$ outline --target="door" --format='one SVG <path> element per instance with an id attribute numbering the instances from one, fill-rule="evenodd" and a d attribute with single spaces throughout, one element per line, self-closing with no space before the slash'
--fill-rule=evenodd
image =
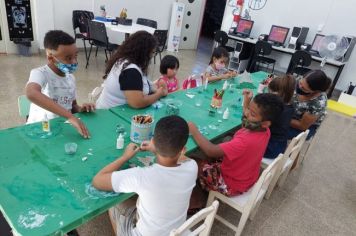
<path id="1" fill-rule="evenodd" d="M 201 25 L 204 12 L 205 4 L 206 0 L 182 0 L 178 1 L 181 2 L 185 4 L 185 12 L 184 14 L 181 35 L 180 45 L 179 49 L 190 49 L 195 50 L 197 47 L 199 37 L 200 33 Z"/>

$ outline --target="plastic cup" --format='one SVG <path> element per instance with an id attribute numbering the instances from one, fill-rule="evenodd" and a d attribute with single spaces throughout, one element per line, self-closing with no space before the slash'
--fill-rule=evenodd
<path id="1" fill-rule="evenodd" d="M 77 149 L 77 144 L 75 143 L 67 143 L 64 145 L 65 153 L 71 155 L 72 155 L 76 153 Z"/>

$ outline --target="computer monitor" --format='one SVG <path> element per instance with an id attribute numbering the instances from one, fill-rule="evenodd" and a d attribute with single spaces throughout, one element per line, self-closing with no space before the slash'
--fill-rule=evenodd
<path id="1" fill-rule="evenodd" d="M 321 34 L 316 34 L 314 38 L 313 42 L 310 49 L 310 52 L 315 53 L 317 53 L 318 55 L 319 51 L 319 46 L 321 42 L 321 40 L 326 36 Z"/>
<path id="2" fill-rule="evenodd" d="M 280 26 L 272 25 L 268 38 L 268 41 L 273 42 L 271 43 L 275 44 L 279 46 L 281 46 L 284 44 L 289 32 L 289 28 Z"/>
<path id="3" fill-rule="evenodd" d="M 249 37 L 254 23 L 255 22 L 250 20 L 244 19 L 240 19 L 240 20 L 237 27 L 236 28 L 234 33 L 238 36 L 243 37 Z"/>

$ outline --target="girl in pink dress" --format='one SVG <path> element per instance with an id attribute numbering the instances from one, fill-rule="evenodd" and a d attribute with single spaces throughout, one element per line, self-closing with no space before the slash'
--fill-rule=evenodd
<path id="1" fill-rule="evenodd" d="M 178 81 L 176 77 L 177 71 L 179 67 L 179 61 L 175 56 L 169 55 L 167 55 L 162 58 L 160 66 L 160 72 L 162 75 L 158 81 L 157 83 L 158 87 L 162 86 L 166 86 L 168 90 L 168 94 L 177 91 L 179 88 Z"/>

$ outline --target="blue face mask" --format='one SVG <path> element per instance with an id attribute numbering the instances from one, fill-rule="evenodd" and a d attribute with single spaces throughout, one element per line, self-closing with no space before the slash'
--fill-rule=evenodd
<path id="1" fill-rule="evenodd" d="M 56 58 L 55 57 L 56 62 L 55 65 L 59 70 L 65 74 L 70 74 L 74 73 L 77 69 L 78 67 L 78 63 L 69 64 L 65 64 L 61 62 Z"/>

